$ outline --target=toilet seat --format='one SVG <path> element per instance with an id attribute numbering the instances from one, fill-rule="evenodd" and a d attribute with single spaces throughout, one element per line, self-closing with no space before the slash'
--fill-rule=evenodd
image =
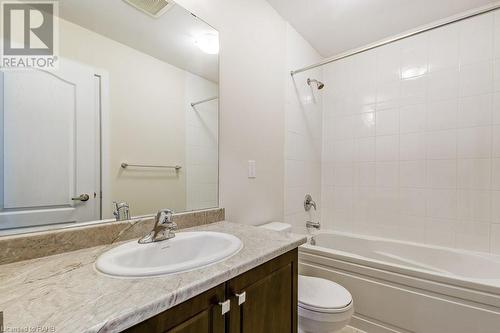
<path id="1" fill-rule="evenodd" d="M 299 275 L 298 282 L 298 307 L 313 312 L 328 314 L 341 313 L 348 311 L 352 308 L 352 297 L 348 290 L 335 282 L 320 278 Z"/>
<path id="2" fill-rule="evenodd" d="M 345 307 L 337 309 L 325 309 L 309 307 L 306 307 L 301 304 L 298 305 L 300 311 L 301 310 L 306 310 L 303 312 L 311 312 L 319 314 L 338 314 L 343 313 L 349 311 L 352 307 L 352 302 Z"/>
<path id="3" fill-rule="evenodd" d="M 354 312 L 354 307 L 351 294 L 343 287 L 335 282 L 324 279 L 313 277 L 299 275 L 298 280 L 298 303 L 299 331 L 305 333 L 331 333 L 338 332 L 347 325 L 351 319 Z"/>
<path id="4" fill-rule="evenodd" d="M 306 309 L 299 306 L 298 311 L 299 321 L 304 322 L 314 321 L 316 324 L 325 323 L 338 323 L 347 323 L 351 318 L 354 312 L 353 302 L 345 308 L 337 310 L 337 312 L 329 313 L 323 312 L 319 312 Z"/>

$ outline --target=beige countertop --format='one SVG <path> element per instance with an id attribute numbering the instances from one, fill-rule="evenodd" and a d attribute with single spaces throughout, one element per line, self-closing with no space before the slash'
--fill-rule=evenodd
<path id="1" fill-rule="evenodd" d="M 259 265 L 291 250 L 305 243 L 306 236 L 280 233 L 255 227 L 227 222 L 219 222 L 186 230 L 199 230 L 225 232 L 239 237 L 243 243 L 242 250 L 225 261 L 197 270 L 160 277 L 132 279 L 121 279 L 104 276 L 94 270 L 94 262 L 99 255 L 118 244 L 96 247 L 35 259 L 0 266 L 0 311 L 3 311 L 5 332 L 28 329 L 44 332 L 70 333 L 83 332 L 119 332 L 145 320 Z"/>

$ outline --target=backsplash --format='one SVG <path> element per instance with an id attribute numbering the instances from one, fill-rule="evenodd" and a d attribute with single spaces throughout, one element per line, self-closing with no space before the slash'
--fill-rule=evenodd
<path id="1" fill-rule="evenodd" d="M 500 254 L 500 11 L 495 11 L 403 40 L 324 66 L 323 77 L 328 88 L 323 94 L 322 221 L 325 227 L 337 230 Z"/>
<path id="2" fill-rule="evenodd" d="M 141 237 L 149 233 L 152 229 L 154 224 L 154 220 L 151 216 L 147 218 L 136 219 L 125 221 L 94 224 L 86 226 L 76 227 L 70 227 L 56 230 L 0 237 L 0 265 L 25 260 L 43 257 L 86 248 L 119 242 Z M 225 218 L 225 210 L 222 208 L 208 210 L 174 214 L 174 222 L 178 225 L 178 229 L 182 229 L 223 221 Z"/>

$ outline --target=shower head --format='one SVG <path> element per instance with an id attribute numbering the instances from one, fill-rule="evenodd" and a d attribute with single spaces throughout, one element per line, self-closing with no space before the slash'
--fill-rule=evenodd
<path id="1" fill-rule="evenodd" d="M 312 79 L 308 78 L 307 80 L 307 84 L 311 86 L 311 83 L 316 83 L 317 89 L 320 90 L 324 88 L 324 83 L 321 82 L 315 79 Z"/>

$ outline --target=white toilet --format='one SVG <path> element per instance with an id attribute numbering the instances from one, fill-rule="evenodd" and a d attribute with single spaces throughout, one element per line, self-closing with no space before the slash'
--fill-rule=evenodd
<path id="1" fill-rule="evenodd" d="M 352 297 L 348 290 L 335 282 L 321 278 L 299 275 L 298 282 L 298 301 L 299 333 L 331 333 L 338 332 L 348 324 L 354 312 L 354 309 Z M 291 232 L 291 225 L 278 222 L 272 222 L 261 226 L 261 227 L 272 230 L 283 232 Z"/>
<path id="2" fill-rule="evenodd" d="M 320 278 L 299 275 L 298 282 L 298 303 L 299 331 L 305 333 L 331 333 L 338 332 L 348 324 L 354 312 L 352 297 L 348 290 L 336 283 L 332 281 Z"/>

